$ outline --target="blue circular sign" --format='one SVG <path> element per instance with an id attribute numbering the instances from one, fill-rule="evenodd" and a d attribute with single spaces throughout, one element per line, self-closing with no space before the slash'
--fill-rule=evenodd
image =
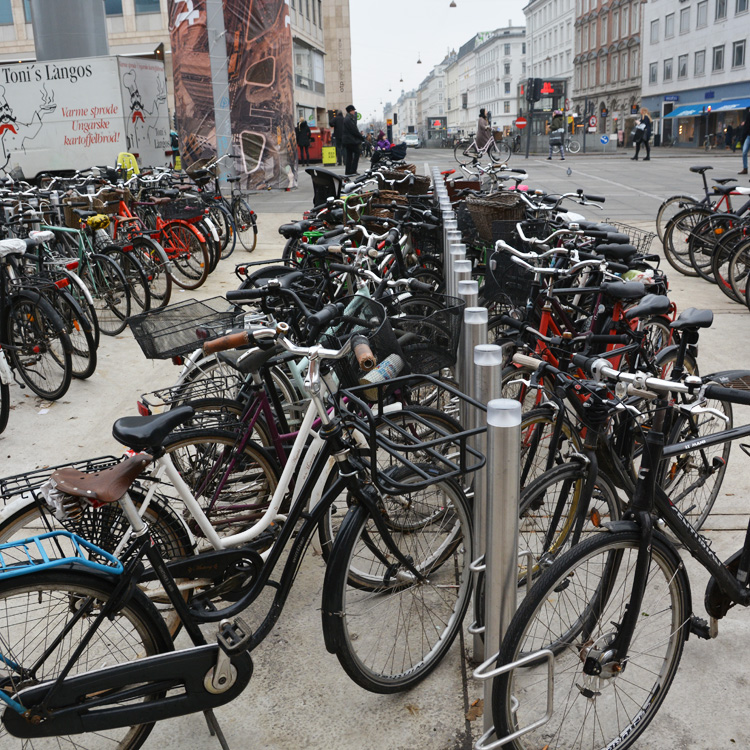
<path id="1" fill-rule="evenodd" d="M 609 138 L 606 134 L 601 136 L 600 141 L 603 145 L 605 145 L 609 142 Z"/>

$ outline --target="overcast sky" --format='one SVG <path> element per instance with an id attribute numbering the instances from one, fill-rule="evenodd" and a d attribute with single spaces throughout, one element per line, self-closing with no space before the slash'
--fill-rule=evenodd
<path id="1" fill-rule="evenodd" d="M 350 0 L 353 90 L 355 105 L 366 122 L 374 116 L 379 120 L 385 102 L 398 100 L 401 90 L 416 89 L 434 66 L 443 60 L 449 50 L 456 50 L 478 32 L 491 30 L 509 25 L 525 25 L 525 18 L 522 10 L 529 0 L 455 0 L 457 8 L 450 8 L 450 0 Z"/>

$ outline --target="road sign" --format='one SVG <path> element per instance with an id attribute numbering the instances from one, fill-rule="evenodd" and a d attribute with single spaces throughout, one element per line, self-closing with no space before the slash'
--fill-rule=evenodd
<path id="1" fill-rule="evenodd" d="M 523 129 L 527 126 L 527 122 L 526 118 L 522 117 L 518 117 L 514 122 L 515 126 L 519 129 Z"/>
<path id="2" fill-rule="evenodd" d="M 393 122 L 392 119 L 387 119 L 386 122 L 387 126 L 392 126 Z"/>
<path id="3" fill-rule="evenodd" d="M 357 121 L 361 120 L 362 119 L 362 115 L 359 111 L 358 113 L 357 111 L 356 116 Z"/>
<path id="4" fill-rule="evenodd" d="M 606 134 L 601 136 L 600 141 L 603 145 L 605 145 L 609 142 L 609 138 Z"/>
<path id="5" fill-rule="evenodd" d="M 596 127 L 597 123 L 597 116 L 593 115 L 589 117 L 589 127 L 594 128 Z"/>

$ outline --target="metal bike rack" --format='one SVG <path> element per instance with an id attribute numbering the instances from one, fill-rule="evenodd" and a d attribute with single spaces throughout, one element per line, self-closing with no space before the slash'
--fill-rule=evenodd
<path id="1" fill-rule="evenodd" d="M 446 292 L 449 297 L 457 297 L 457 283 L 455 271 L 455 262 L 465 260 L 466 252 L 466 245 L 456 242 L 454 237 L 449 237 L 449 246 L 445 276 L 446 282 Z"/>
<path id="2" fill-rule="evenodd" d="M 470 397 L 482 401 L 475 389 L 474 366 L 474 348 L 487 342 L 487 336 L 488 310 L 483 307 L 467 307 L 464 311 L 464 324 L 462 329 L 456 375 L 461 391 Z M 462 401 L 460 407 L 459 420 L 465 429 L 471 429 L 481 426 L 478 424 L 468 424 L 475 419 L 476 410 L 468 409 Z"/>
<path id="3" fill-rule="evenodd" d="M 478 306 L 478 282 L 475 280 L 470 280 L 466 281 L 459 281 L 457 293 L 457 296 L 464 301 L 466 307 L 474 307 Z"/>

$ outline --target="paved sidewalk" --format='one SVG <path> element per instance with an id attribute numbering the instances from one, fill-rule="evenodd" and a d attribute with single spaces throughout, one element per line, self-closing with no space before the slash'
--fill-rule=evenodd
<path id="1" fill-rule="evenodd" d="M 470 636 L 456 642 L 443 663 L 426 682 L 406 694 L 387 696 L 370 694 L 353 684 L 324 646 L 321 630 L 320 601 L 324 570 L 323 561 L 310 550 L 277 627 L 254 653 L 255 674 L 246 692 L 232 704 L 216 712 L 232 749 L 283 750 L 332 750 L 358 748 L 373 750 L 468 750 L 481 733 L 482 686 L 470 680 Z M 135 414 L 135 401 L 141 392 L 172 383 L 178 371 L 168 362 L 146 362 L 128 330 L 114 339 L 103 337 L 98 370 L 89 381 L 74 382 L 64 401 L 47 404 L 13 386 L 9 428 L 0 438 L 0 475 L 121 450 L 111 436 L 111 424 L 117 417 Z M 747 614 L 734 608 L 720 626 L 719 640 L 708 642 L 690 638 L 672 691 L 638 748 L 699 750 L 750 747 L 750 725 L 746 704 L 749 659 L 736 646 L 750 635 Z M 658 159 L 638 170 L 628 160 L 613 171 L 611 158 L 572 160 L 572 177 L 556 163 L 533 160 L 524 163 L 537 184 L 556 191 L 581 187 L 608 195 L 606 216 L 649 228 L 661 194 L 698 187 L 686 165 L 701 162 L 699 158 L 661 165 Z M 680 307 L 711 307 L 715 313 L 715 326 L 701 338 L 699 362 L 703 372 L 750 365 L 750 315 L 707 283 L 670 273 L 671 295 Z M 298 192 L 252 195 L 251 205 L 258 211 L 260 230 L 258 248 L 252 256 L 239 248 L 197 293 L 176 292 L 175 300 L 219 295 L 237 286 L 233 272 L 234 262 L 276 258 L 284 244 L 276 229 L 281 223 L 298 219 L 311 204 L 311 190 L 304 185 Z M 741 545 L 748 512 L 749 459 L 735 445 L 725 483 L 707 527 L 714 547 L 723 558 Z M 199 714 L 158 724 L 145 748 L 211 750 L 219 747 Z M 449 165 L 453 154 L 426 150 L 409 154 L 424 173 L 424 163 Z M 705 576 L 688 560 L 695 610 L 701 616 Z M 723 176 L 733 165 L 723 158 L 714 175 Z M 750 409 L 735 409 L 736 423 L 748 418 Z"/>

